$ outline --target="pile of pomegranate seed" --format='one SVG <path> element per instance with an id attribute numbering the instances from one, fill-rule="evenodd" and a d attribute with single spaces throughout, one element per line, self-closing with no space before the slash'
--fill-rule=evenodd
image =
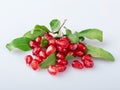
<path id="1" fill-rule="evenodd" d="M 75 57 L 79 57 L 81 59 L 79 60 L 74 60 L 71 65 L 74 68 L 80 69 L 87 68 L 92 68 L 94 65 L 92 58 L 93 57 L 89 54 L 86 54 L 87 50 L 86 46 L 82 42 L 76 43 L 75 44 L 70 42 L 69 38 L 66 36 L 64 36 L 60 38 L 54 38 L 50 33 L 46 32 L 44 36 L 38 36 L 35 40 L 31 40 L 29 44 L 32 50 L 32 55 L 27 55 L 25 59 L 26 60 L 26 64 L 27 64 L 31 66 L 33 70 L 37 70 L 41 67 L 38 66 L 50 55 L 55 52 L 56 58 L 56 65 L 51 65 L 48 67 L 48 71 L 51 75 L 55 75 L 59 72 L 64 72 L 66 69 L 68 64 L 68 60 L 65 59 L 65 58 L 68 54 Z M 41 46 L 41 41 L 42 39 L 46 39 L 48 43 L 46 43 L 48 44 L 44 47 Z"/>

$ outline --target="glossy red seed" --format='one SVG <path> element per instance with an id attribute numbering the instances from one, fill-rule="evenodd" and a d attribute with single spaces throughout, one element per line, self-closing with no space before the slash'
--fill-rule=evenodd
<path id="1" fill-rule="evenodd" d="M 93 61 L 88 59 L 89 60 L 84 60 L 83 62 L 85 67 L 88 68 L 92 68 L 94 66 L 94 62 Z"/>
<path id="2" fill-rule="evenodd" d="M 56 68 L 58 72 L 64 72 L 66 70 L 67 66 L 65 65 L 56 64 Z"/>
<path id="3" fill-rule="evenodd" d="M 37 42 L 35 40 L 31 40 L 29 43 L 30 46 L 33 50 L 34 48 L 39 46 Z"/>
<path id="4" fill-rule="evenodd" d="M 63 40 L 67 42 L 70 42 L 69 38 L 65 36 L 64 35 L 61 39 L 60 37 L 60 40 Z"/>
<path id="5" fill-rule="evenodd" d="M 39 67 L 38 61 L 34 60 L 31 62 L 31 66 L 33 70 L 37 70 Z"/>
<path id="6" fill-rule="evenodd" d="M 50 40 L 49 38 L 48 45 L 52 45 L 56 46 L 56 42 L 54 41 L 57 41 L 53 38 L 51 38 Z"/>
<path id="7" fill-rule="evenodd" d="M 35 39 L 36 42 L 40 44 L 42 38 L 43 37 L 39 36 Z"/>
<path id="8" fill-rule="evenodd" d="M 81 57 L 85 54 L 83 52 L 79 50 L 75 50 L 74 53 L 75 56 Z"/>
<path id="9" fill-rule="evenodd" d="M 59 52 L 56 54 L 57 59 L 64 59 L 65 58 L 64 54 L 63 54 Z"/>
<path id="10" fill-rule="evenodd" d="M 87 54 L 85 55 L 80 59 L 84 61 L 85 60 L 91 60 L 92 59 L 92 55 L 91 54 Z"/>
<path id="11" fill-rule="evenodd" d="M 28 55 L 25 57 L 26 63 L 27 64 L 29 64 L 30 65 L 33 59 L 34 58 L 30 55 Z"/>
<path id="12" fill-rule="evenodd" d="M 77 60 L 74 60 L 72 63 L 72 67 L 80 69 L 84 69 L 82 68 L 84 67 L 82 63 Z"/>
<path id="13" fill-rule="evenodd" d="M 44 36 L 45 39 L 49 40 L 53 38 L 53 36 L 47 32 L 46 32 Z"/>
<path id="14" fill-rule="evenodd" d="M 57 64 L 63 65 L 67 65 L 68 63 L 68 61 L 64 59 L 58 59 L 57 62 Z"/>
<path id="15" fill-rule="evenodd" d="M 48 48 L 46 50 L 46 55 L 48 55 L 48 56 L 56 51 L 56 47 L 53 45 L 52 45 L 48 46 Z"/>
<path id="16" fill-rule="evenodd" d="M 37 56 L 36 55 L 35 60 L 37 60 L 39 64 L 43 61 L 43 58 L 39 56 Z"/>
<path id="17" fill-rule="evenodd" d="M 50 65 L 47 70 L 48 70 L 48 72 L 52 75 L 56 75 L 58 71 L 57 70 L 55 65 Z"/>
<path id="18" fill-rule="evenodd" d="M 86 53 L 87 49 L 85 45 L 86 44 L 84 44 L 80 42 L 79 44 L 78 42 L 77 49 L 79 50 L 85 53 Z"/>
<path id="19" fill-rule="evenodd" d="M 57 51 L 62 53 L 66 55 L 68 52 L 69 51 L 65 48 L 60 47 L 62 46 L 57 46 Z"/>
<path id="20" fill-rule="evenodd" d="M 43 58 L 44 59 L 47 57 L 46 52 L 47 51 L 41 50 L 39 54 L 39 56 Z"/>
<path id="21" fill-rule="evenodd" d="M 34 56 L 35 55 L 38 55 L 39 53 L 42 49 L 41 47 L 35 47 L 32 52 Z"/>
<path id="22" fill-rule="evenodd" d="M 67 54 L 74 56 L 74 52 L 73 51 L 69 51 Z"/>
<path id="23" fill-rule="evenodd" d="M 70 43 L 64 40 L 57 39 L 56 41 L 56 45 L 58 45 L 62 47 L 63 48 L 67 48 L 69 44 Z"/>
<path id="24" fill-rule="evenodd" d="M 72 42 L 69 46 L 69 50 L 76 50 L 77 46 L 77 44 L 72 44 Z"/>

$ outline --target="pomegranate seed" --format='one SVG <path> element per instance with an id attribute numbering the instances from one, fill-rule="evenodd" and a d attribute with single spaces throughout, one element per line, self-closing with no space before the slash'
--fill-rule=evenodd
<path id="1" fill-rule="evenodd" d="M 74 56 L 74 52 L 73 51 L 69 51 L 67 54 Z"/>
<path id="2" fill-rule="evenodd" d="M 55 40 L 56 39 L 52 38 L 50 40 L 49 38 L 48 44 L 50 45 L 54 45 L 55 46 L 56 45 Z"/>
<path id="3" fill-rule="evenodd" d="M 38 55 L 39 53 L 42 49 L 41 47 L 35 47 L 32 52 L 34 56 L 35 55 Z"/>
<path id="4" fill-rule="evenodd" d="M 81 59 L 84 61 L 85 60 L 91 60 L 92 59 L 92 55 L 90 54 L 86 54 L 88 55 L 84 55 Z"/>
<path id="5" fill-rule="evenodd" d="M 82 63 L 77 60 L 74 60 L 72 63 L 72 67 L 80 69 L 84 69 L 82 68 L 84 67 Z"/>
<path id="6" fill-rule="evenodd" d="M 66 68 L 66 65 L 62 65 L 58 64 L 57 63 L 56 68 L 58 72 L 62 72 L 66 70 L 67 66 Z"/>
<path id="7" fill-rule="evenodd" d="M 63 40 L 67 42 L 70 42 L 69 38 L 65 36 L 64 35 L 61 39 L 60 37 L 60 40 Z"/>
<path id="8" fill-rule="evenodd" d="M 25 57 L 26 63 L 27 64 L 29 64 L 30 65 L 33 59 L 34 58 L 30 55 L 28 55 Z"/>
<path id="9" fill-rule="evenodd" d="M 67 65 L 68 63 L 68 61 L 63 59 L 58 59 L 57 62 L 57 64 L 63 65 Z"/>
<path id="10" fill-rule="evenodd" d="M 87 49 L 85 45 L 86 44 L 84 44 L 80 42 L 77 46 L 77 49 L 85 53 L 86 53 Z"/>
<path id="11" fill-rule="evenodd" d="M 63 48 L 67 48 L 69 44 L 70 43 L 65 40 L 63 40 L 57 39 L 56 42 L 56 44 L 62 47 Z"/>
<path id="12" fill-rule="evenodd" d="M 43 58 L 44 59 L 47 57 L 46 52 L 43 50 L 41 50 L 39 54 L 39 56 Z"/>
<path id="13" fill-rule="evenodd" d="M 55 65 L 50 65 L 48 68 L 48 72 L 52 75 L 56 75 L 57 74 L 57 70 Z"/>
<path id="14" fill-rule="evenodd" d="M 50 35 L 47 31 L 44 36 L 45 38 L 45 39 L 49 40 L 54 37 L 51 35 Z"/>
<path id="15" fill-rule="evenodd" d="M 88 59 L 87 61 L 87 59 L 83 61 L 85 67 L 88 68 L 92 68 L 94 66 L 94 62 L 92 60 Z"/>
<path id="16" fill-rule="evenodd" d="M 60 47 L 62 46 L 57 46 L 57 50 L 60 52 L 64 53 L 66 55 L 68 52 L 69 51 L 65 48 Z"/>
<path id="17" fill-rule="evenodd" d="M 37 60 L 39 64 L 43 61 L 43 58 L 39 56 L 37 56 L 36 55 L 35 60 Z"/>
<path id="18" fill-rule="evenodd" d="M 32 49 L 33 49 L 38 46 L 39 46 L 37 42 L 35 40 L 31 40 L 29 44 Z"/>
<path id="19" fill-rule="evenodd" d="M 69 46 L 69 50 L 75 50 L 77 48 L 77 44 L 72 44 L 72 42 Z"/>
<path id="20" fill-rule="evenodd" d="M 43 37 L 39 36 L 35 39 L 36 42 L 40 44 L 42 38 Z"/>
<path id="21" fill-rule="evenodd" d="M 85 54 L 83 52 L 79 50 L 75 50 L 74 53 L 75 56 L 81 57 Z"/>
<path id="22" fill-rule="evenodd" d="M 64 54 L 60 53 L 59 51 L 56 55 L 57 58 L 60 59 L 64 59 L 65 58 Z"/>
<path id="23" fill-rule="evenodd" d="M 46 49 L 46 53 L 48 56 L 54 52 L 56 51 L 56 47 L 52 45 L 48 46 L 48 48 Z"/>
<path id="24" fill-rule="evenodd" d="M 37 70 L 39 67 L 38 61 L 34 60 L 31 62 L 31 66 L 33 70 Z"/>

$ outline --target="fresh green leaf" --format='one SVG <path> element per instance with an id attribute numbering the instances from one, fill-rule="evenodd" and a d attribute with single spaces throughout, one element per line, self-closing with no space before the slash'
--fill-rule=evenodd
<path id="1" fill-rule="evenodd" d="M 75 57 L 69 54 L 67 54 L 65 58 L 65 60 L 69 60 Z"/>
<path id="2" fill-rule="evenodd" d="M 79 31 L 79 37 L 83 36 L 84 37 L 88 38 L 89 39 L 95 39 L 100 41 L 101 43 L 103 40 L 103 32 L 101 30 L 97 29 L 88 29 L 84 30 L 83 29 L 80 33 Z"/>
<path id="3" fill-rule="evenodd" d="M 48 28 L 46 26 L 42 25 L 35 25 L 34 29 L 35 27 L 35 29 L 39 29 L 43 30 L 47 32 L 50 32 Z"/>
<path id="4" fill-rule="evenodd" d="M 69 40 L 70 38 L 71 43 L 78 43 L 79 42 L 79 38 L 77 34 L 78 33 L 76 33 L 68 35 Z"/>
<path id="5" fill-rule="evenodd" d="M 40 65 L 41 68 L 47 68 L 51 65 L 55 65 L 56 63 L 56 58 L 55 53 L 53 53 L 45 59 Z"/>
<path id="6" fill-rule="evenodd" d="M 23 51 L 27 51 L 31 50 L 30 46 L 29 45 L 30 39 L 25 37 L 22 37 L 14 39 L 11 43 L 10 43 L 5 46 L 9 49 L 8 50 L 12 51 L 13 49 L 17 48 Z"/>
<path id="7" fill-rule="evenodd" d="M 46 31 L 45 31 L 41 29 L 35 28 L 37 29 L 35 29 L 31 31 L 29 31 L 22 36 L 25 37 L 32 39 L 30 40 L 34 40 L 37 36 L 43 36 L 44 35 Z"/>
<path id="8" fill-rule="evenodd" d="M 52 30 L 52 32 L 53 32 L 57 31 L 60 27 L 60 21 L 58 19 L 54 19 L 50 22 L 50 26 Z"/>
<path id="9" fill-rule="evenodd" d="M 48 43 L 48 40 L 44 38 L 42 38 L 41 43 L 41 47 L 46 47 Z"/>
<path id="10" fill-rule="evenodd" d="M 68 36 L 73 33 L 72 32 L 70 29 L 66 29 L 66 35 Z"/>
<path id="11" fill-rule="evenodd" d="M 88 48 L 87 53 L 92 55 L 93 57 L 98 58 L 104 59 L 110 61 L 114 61 L 114 59 L 113 55 L 109 52 L 101 48 L 95 47 L 96 46 L 87 45 L 87 50 Z"/>

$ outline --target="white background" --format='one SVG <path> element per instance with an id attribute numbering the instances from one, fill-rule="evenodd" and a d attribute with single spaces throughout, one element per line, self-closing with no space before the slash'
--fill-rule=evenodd
<path id="1" fill-rule="evenodd" d="M 46 89 L 53 90 L 108 90 L 106 89 L 113 90 L 120 90 L 120 34 L 120 0 L 0 0 L 0 90 L 48 90 Z M 104 41 L 105 42 L 101 43 L 97 41 L 88 41 L 90 44 L 101 47 L 109 51 L 113 54 L 115 58 L 115 62 L 110 62 L 98 59 L 94 59 L 95 64 L 94 68 L 90 69 L 77 70 L 73 68 L 70 65 L 66 72 L 53 76 L 49 75 L 47 71 L 45 70 L 41 70 L 37 72 L 34 71 L 26 65 L 24 59 L 25 55 L 30 54 L 32 53 L 30 52 L 25 53 L 23 52 L 9 52 L 5 47 L 6 43 L 10 42 L 14 38 L 22 36 L 25 32 L 33 28 L 35 24 L 43 24 L 49 26 L 49 21 L 55 18 L 59 18 L 62 22 L 66 17 L 68 20 L 66 26 L 70 28 L 74 31 L 78 31 L 89 28 L 98 28 L 104 31 Z"/>

